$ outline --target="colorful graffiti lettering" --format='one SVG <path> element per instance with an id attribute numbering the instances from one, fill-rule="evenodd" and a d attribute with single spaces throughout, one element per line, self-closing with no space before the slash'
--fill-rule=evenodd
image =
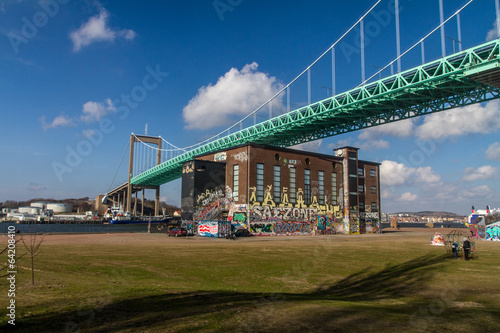
<path id="1" fill-rule="evenodd" d="M 251 223 L 250 226 L 250 230 L 252 234 L 257 235 L 270 235 L 275 232 L 274 231 L 274 223 Z"/>
<path id="2" fill-rule="evenodd" d="M 302 235 L 306 234 L 310 235 L 313 230 L 313 224 L 308 222 L 255 222 L 250 224 L 250 230 L 253 235 L 260 235 L 258 236 L 267 235 Z"/>
<path id="3" fill-rule="evenodd" d="M 486 240 L 491 241 L 500 241 L 500 224 L 498 221 L 499 224 L 488 225 L 486 229 Z"/>
<path id="4" fill-rule="evenodd" d="M 275 233 L 278 234 L 290 234 L 294 235 L 297 234 L 311 234 L 312 230 L 312 223 L 292 222 L 283 222 L 279 223 L 275 223 L 274 228 Z"/>
<path id="5" fill-rule="evenodd" d="M 246 152 L 241 152 L 237 154 L 233 154 L 232 156 L 234 159 L 235 160 L 240 162 L 244 162 L 248 160 L 248 156 Z"/>
<path id="6" fill-rule="evenodd" d="M 218 238 L 219 231 L 218 230 L 218 221 L 201 221 L 198 225 L 198 236 L 205 237 L 211 237 Z"/>
<path id="7" fill-rule="evenodd" d="M 227 157 L 226 152 L 222 152 L 220 153 L 216 153 L 214 156 L 214 161 L 219 162 L 226 161 Z"/>

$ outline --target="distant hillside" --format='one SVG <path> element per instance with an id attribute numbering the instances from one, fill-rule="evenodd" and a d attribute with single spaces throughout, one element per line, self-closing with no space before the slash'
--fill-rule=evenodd
<path id="1" fill-rule="evenodd" d="M 449 212 L 433 211 L 422 211 L 418 212 L 403 212 L 393 213 L 396 214 L 407 214 L 411 216 L 420 217 L 434 217 L 453 218 L 460 218 L 464 217 L 464 215 L 460 215 L 453 213 Z"/>

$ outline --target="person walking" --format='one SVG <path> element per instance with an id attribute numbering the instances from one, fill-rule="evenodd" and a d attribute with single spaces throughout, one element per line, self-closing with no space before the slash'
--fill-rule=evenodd
<path id="1" fill-rule="evenodd" d="M 471 246 L 470 242 L 466 237 L 463 243 L 464 256 L 465 260 L 469 260 L 469 254 L 471 247 Z"/>
<path id="2" fill-rule="evenodd" d="M 455 241 L 454 240 L 451 247 L 453 258 L 453 259 L 457 259 L 458 255 L 458 243 Z"/>

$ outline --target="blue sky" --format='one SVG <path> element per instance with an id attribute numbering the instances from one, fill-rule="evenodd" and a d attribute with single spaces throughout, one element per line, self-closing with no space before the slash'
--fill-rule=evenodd
<path id="1" fill-rule="evenodd" d="M 0 157 L 0 201 L 38 198 L 94 197 L 109 190 L 131 133 L 143 134 L 147 123 L 149 135 L 159 135 L 180 147 L 188 146 L 219 132 L 244 116 L 302 71 L 346 31 L 376 1 L 298 1 L 220 0 L 138 2 L 134 1 L 0 0 Z M 361 147 L 360 158 L 382 162 L 383 210 L 387 212 L 404 211 L 439 210 L 468 214 L 471 205 L 500 207 L 500 175 L 500 104 L 494 101 L 416 119 L 399 122 L 306 144 L 299 148 L 329 153 L 337 146 L 350 145 Z M 364 22 L 373 31 L 366 39 L 366 72 L 369 77 L 396 57 L 395 24 L 391 1 L 384 0 Z M 401 0 L 401 48 L 403 52 L 439 24 L 439 2 L 435 0 Z M 476 0 L 461 14 L 462 46 L 467 49 L 495 37 L 495 0 Z M 359 36 L 355 29 L 338 45 L 336 53 L 336 89 L 338 94 L 361 83 Z M 328 54 L 312 71 L 312 101 L 325 98 L 331 85 L 331 58 Z M 303 77 L 291 89 L 292 109 L 307 103 L 307 80 Z M 162 186 L 162 199 L 173 204 L 180 204 L 180 181 Z M 439 33 L 425 43 L 425 59 L 429 61 L 441 56 Z M 420 64 L 421 52 L 419 47 L 402 60 L 403 70 Z M 444 13 L 447 18 L 467 1 L 444 0 Z M 457 23 L 455 18 L 445 25 L 446 36 L 458 39 Z M 127 173 L 124 162 L 112 185 L 125 181 Z M 274 106 L 274 116 L 283 111 L 284 98 Z M 447 54 L 453 53 L 452 40 L 446 39 Z M 79 149 L 82 153 L 77 159 L 70 153 Z M 269 114 L 265 110 L 258 119 Z"/>

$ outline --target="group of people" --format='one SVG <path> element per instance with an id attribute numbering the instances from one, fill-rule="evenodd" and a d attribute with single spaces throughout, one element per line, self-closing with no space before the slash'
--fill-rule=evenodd
<path id="1" fill-rule="evenodd" d="M 469 260 L 469 256 L 471 248 L 471 244 L 467 237 L 465 238 L 463 242 L 462 247 L 464 252 L 464 256 L 465 260 Z M 458 257 L 459 244 L 455 241 L 453 241 L 451 248 L 452 249 L 453 259 L 457 259 Z"/>

